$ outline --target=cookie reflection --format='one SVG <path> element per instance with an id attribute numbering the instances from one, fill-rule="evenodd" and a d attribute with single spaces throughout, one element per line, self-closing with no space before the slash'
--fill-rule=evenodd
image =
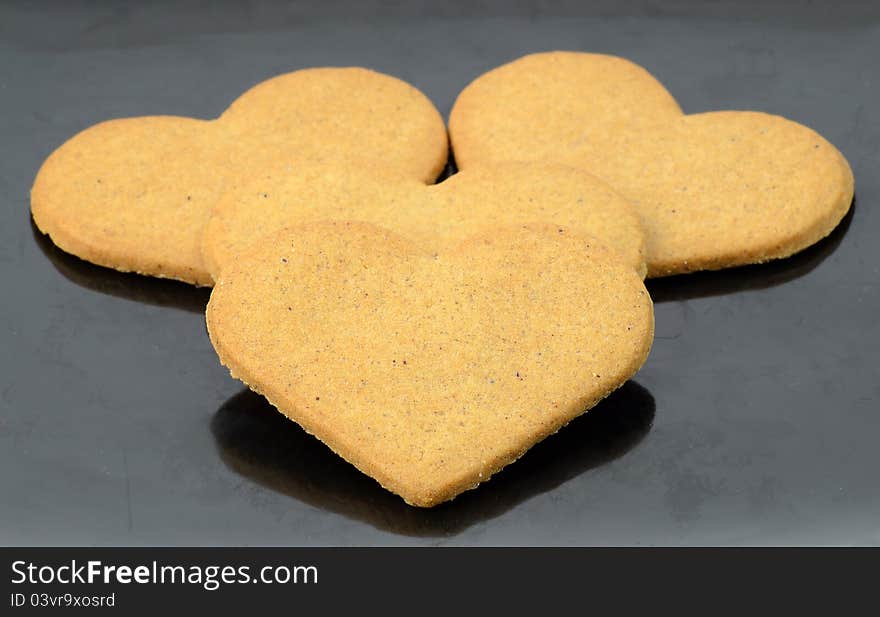
<path id="1" fill-rule="evenodd" d="M 274 409 L 264 398 L 246 389 L 231 398 L 215 413 L 211 426 L 221 458 L 235 472 L 265 487 L 314 506 L 363 521 L 383 530 L 411 536 L 447 536 L 455 534 L 478 522 L 498 516 L 526 499 L 550 490 L 588 470 L 618 458 L 639 443 L 651 428 L 655 411 L 654 399 L 646 389 L 631 380 L 588 413 L 573 421 L 565 428 L 534 447 L 519 460 L 476 489 L 462 494 L 452 501 L 428 510 L 407 506 L 402 499 L 388 492 Z"/>
<path id="2" fill-rule="evenodd" d="M 705 271 L 647 280 L 646 285 L 654 302 L 684 301 L 698 298 L 728 294 L 741 291 L 765 289 L 802 277 L 814 269 L 837 249 L 850 226 L 856 207 L 855 198 L 849 211 L 834 230 L 828 236 L 804 250 L 788 258 L 778 259 L 762 264 L 749 265 L 715 271 Z"/>
<path id="3" fill-rule="evenodd" d="M 56 246 L 47 235 L 41 233 L 31 218 L 31 227 L 36 244 L 53 265 L 65 278 L 82 287 L 104 294 L 163 307 L 176 308 L 199 313 L 204 313 L 210 294 L 210 288 L 201 288 L 177 281 L 121 272 L 93 264 L 65 252 Z"/>

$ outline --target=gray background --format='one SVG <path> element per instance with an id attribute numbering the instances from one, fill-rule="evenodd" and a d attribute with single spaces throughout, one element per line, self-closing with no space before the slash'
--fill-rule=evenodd
<path id="1" fill-rule="evenodd" d="M 0 544 L 334 544 L 880 544 L 880 452 L 878 291 L 880 164 L 880 11 L 870 3 L 675 2 L 424 4 L 360 3 L 239 4 L 15 3 L 0 4 L 0 200 Z M 350 467 L 232 380 L 214 357 L 202 321 L 207 292 L 94 267 L 57 250 L 32 229 L 27 192 L 41 160 L 72 134 L 104 118 L 149 114 L 215 116 L 244 89 L 273 74 L 316 65 L 363 65 L 396 75 L 423 89 L 446 115 L 458 91 L 483 71 L 528 52 L 559 48 L 621 54 L 645 66 L 670 89 L 688 112 L 725 108 L 762 110 L 787 116 L 817 129 L 844 152 L 856 172 L 855 210 L 828 240 L 785 262 L 649 283 L 656 305 L 657 338 L 650 359 L 631 384 L 484 486 L 432 512 L 411 509 Z"/>

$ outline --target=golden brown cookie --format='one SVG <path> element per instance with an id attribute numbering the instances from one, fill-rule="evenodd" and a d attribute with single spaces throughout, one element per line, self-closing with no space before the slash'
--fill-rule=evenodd
<path id="1" fill-rule="evenodd" d="M 632 376 L 646 359 L 653 337 L 653 306 L 639 276 L 614 253 L 587 236 L 546 225 L 491 229 L 436 254 L 387 230 L 364 223 L 323 222 L 285 230 L 263 239 L 223 270 L 206 310 L 209 335 L 221 360 L 232 373 L 348 461 L 412 505 L 430 507 L 474 487 L 520 456 L 531 446 L 586 411 Z"/>
<path id="2" fill-rule="evenodd" d="M 307 160 L 371 168 L 425 182 L 434 181 L 447 159 L 447 139 L 442 118 L 428 99 L 415 88 L 395 78 L 361 68 L 320 68 L 297 71 L 270 79 L 245 92 L 215 121 L 166 116 L 113 120 L 90 127 L 65 143 L 48 158 L 37 175 L 31 194 L 32 213 L 37 226 L 61 248 L 91 262 L 121 270 L 209 285 L 213 282 L 201 259 L 201 233 L 219 196 L 280 163 Z"/>
<path id="3" fill-rule="evenodd" d="M 625 60 L 597 54 L 554 52 L 527 56 L 481 76 L 461 92 L 450 116 L 450 134 L 457 163 L 461 169 L 506 160 L 552 161 L 577 166 L 600 177 L 634 203 L 644 222 L 647 239 L 648 276 L 658 276 L 762 262 L 791 255 L 828 235 L 849 209 L 854 192 L 852 172 L 840 151 L 811 129 L 780 117 L 754 112 L 726 111 L 684 115 L 662 85 L 641 68 Z"/>
<path id="4" fill-rule="evenodd" d="M 509 163 L 472 168 L 451 177 L 441 184 L 428 186 L 415 180 L 362 170 L 354 166 L 300 165 L 260 176 L 241 190 L 227 193 L 215 209 L 204 235 L 203 256 L 208 269 L 215 277 L 259 238 L 295 224 L 329 219 L 366 221 L 405 235 L 429 251 L 439 251 L 445 245 L 496 226 L 544 222 L 586 232 L 619 251 L 623 260 L 643 276 L 645 272 L 644 239 L 640 221 L 632 206 L 605 184 L 587 173 L 574 168 L 548 164 Z"/>

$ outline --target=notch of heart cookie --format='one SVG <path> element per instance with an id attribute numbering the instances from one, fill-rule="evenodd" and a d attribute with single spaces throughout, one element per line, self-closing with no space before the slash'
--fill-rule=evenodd
<path id="1" fill-rule="evenodd" d="M 282 169 L 256 179 L 241 190 L 227 193 L 214 210 L 204 235 L 203 254 L 206 265 L 215 278 L 259 239 L 292 225 L 323 220 L 356 220 L 374 224 L 402 234 L 430 251 L 439 251 L 445 245 L 458 243 L 467 237 L 501 225 L 549 223 L 590 234 L 619 252 L 623 261 L 644 277 L 644 238 L 640 220 L 633 207 L 606 184 L 581 170 L 561 165 L 509 163 L 472 168 L 454 175 L 440 184 L 432 185 L 352 168 L 330 167 L 323 165 L 302 165 L 295 169 Z"/>
<path id="2" fill-rule="evenodd" d="M 578 166 L 604 179 L 637 207 L 646 228 L 648 277 L 735 266 L 786 257 L 826 237 L 849 210 L 854 192 L 853 175 L 844 157 L 834 146 L 811 129 L 780 117 L 754 112 L 730 111 L 683 115 L 669 93 L 647 71 L 623 59 L 593 54 L 553 52 L 525 57 L 482 75 L 461 92 L 450 116 L 450 134 L 456 159 L 461 168 L 505 160 L 553 161 Z"/>
<path id="3" fill-rule="evenodd" d="M 168 116 L 129 118 L 100 123 L 74 136 L 49 156 L 38 173 L 31 192 L 31 208 L 36 225 L 62 249 L 94 263 L 124 271 L 177 279 L 200 285 L 213 284 L 201 258 L 201 235 L 211 210 L 222 193 L 282 162 L 312 161 L 381 169 L 404 178 L 433 182 L 447 161 L 447 139 L 444 122 L 431 102 L 416 88 L 390 76 L 359 68 L 323 68 L 298 71 L 270 79 L 245 92 L 215 121 Z"/>
<path id="4" fill-rule="evenodd" d="M 433 506 L 479 484 L 613 391 L 635 373 L 647 357 L 653 334 L 653 314 L 650 299 L 639 276 L 595 240 L 554 227 L 501 228 L 475 236 L 437 255 L 387 230 L 362 223 L 326 222 L 285 230 L 263 240 L 226 269 L 213 290 L 207 313 L 208 332 L 221 360 L 233 373 L 351 463 L 415 506 Z"/>

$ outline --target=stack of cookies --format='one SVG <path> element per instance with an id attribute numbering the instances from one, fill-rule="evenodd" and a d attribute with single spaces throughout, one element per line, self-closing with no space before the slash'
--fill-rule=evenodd
<path id="1" fill-rule="evenodd" d="M 314 68 L 276 77 L 245 92 L 215 121 L 165 116 L 113 120 L 89 128 L 59 147 L 40 168 L 30 197 L 35 222 L 61 249 L 106 267 L 214 287 L 207 309 L 207 330 L 221 362 L 238 378 L 363 472 L 416 507 L 437 505 L 480 483 L 622 385 L 644 364 L 653 340 L 653 308 L 642 279 L 754 263 L 788 256 L 822 239 L 841 221 L 853 199 L 853 176 L 843 156 L 816 132 L 789 120 L 761 113 L 724 111 L 685 115 L 671 95 L 644 69 L 624 59 L 596 54 L 552 52 L 524 57 L 475 79 L 457 98 L 447 129 L 435 107 L 421 92 L 396 78 L 359 68 Z M 447 163 L 450 139 L 459 171 L 439 184 L 434 183 Z"/>

